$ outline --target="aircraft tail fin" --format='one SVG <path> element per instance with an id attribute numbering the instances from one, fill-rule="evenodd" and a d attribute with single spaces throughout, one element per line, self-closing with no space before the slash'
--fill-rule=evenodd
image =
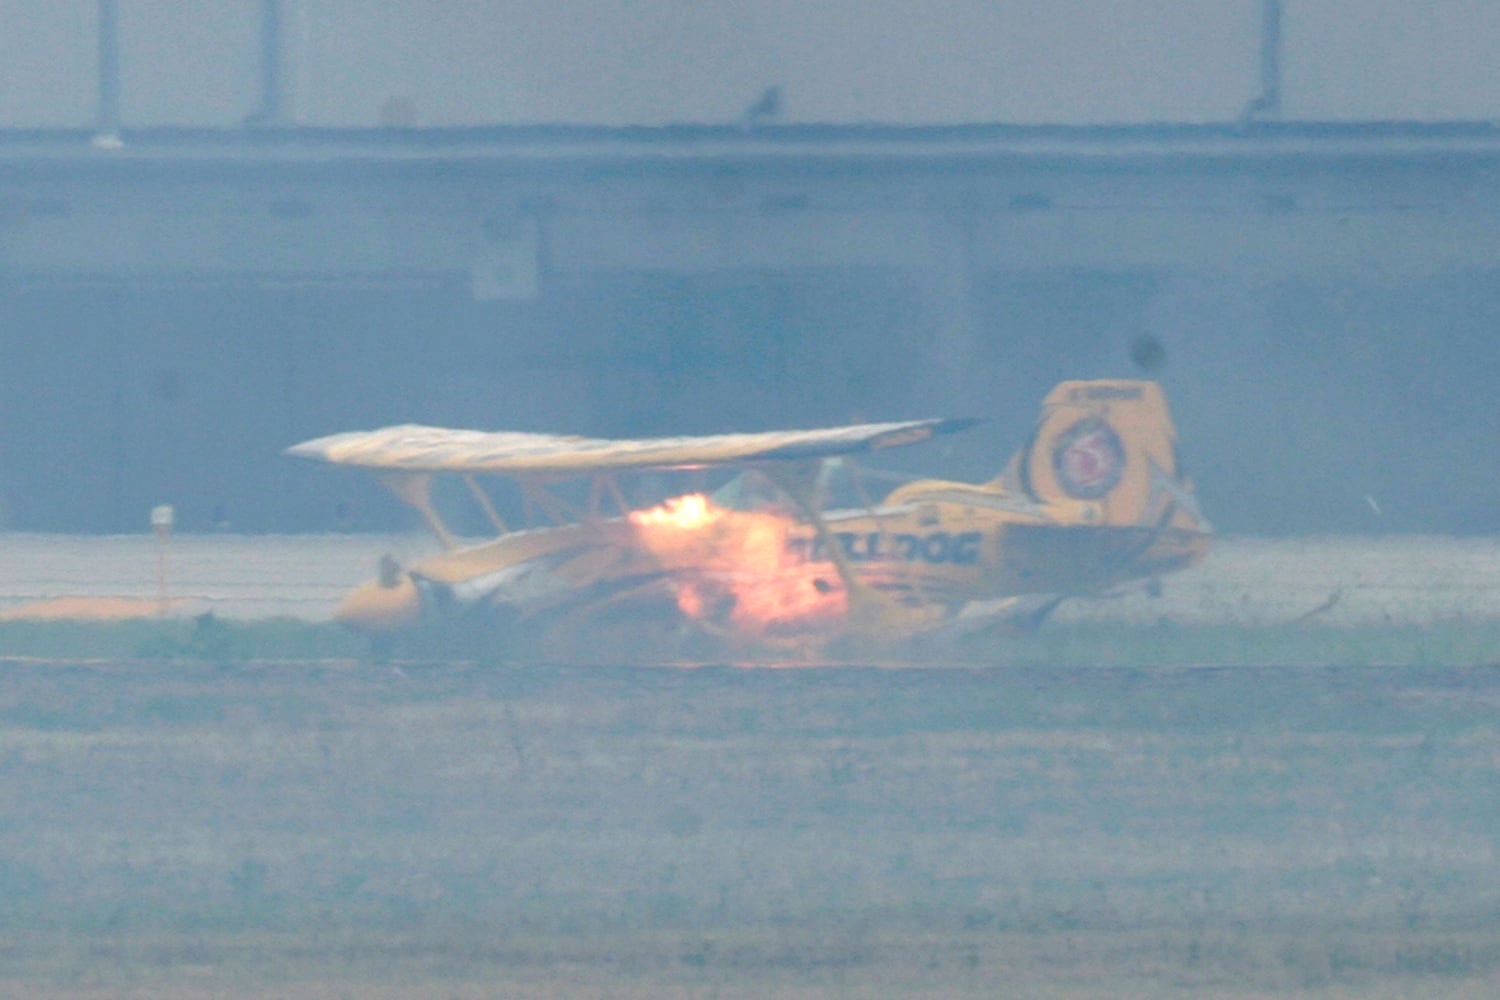
<path id="1" fill-rule="evenodd" d="M 1177 457 L 1175 432 L 1162 391 L 1154 382 L 1129 380 L 1065 381 L 1048 393 L 1034 436 L 996 482 L 1044 504 L 1078 504 L 1087 518 L 1100 525 L 1152 525 L 1208 530 L 1194 499 L 1191 484 L 1182 476 Z"/>

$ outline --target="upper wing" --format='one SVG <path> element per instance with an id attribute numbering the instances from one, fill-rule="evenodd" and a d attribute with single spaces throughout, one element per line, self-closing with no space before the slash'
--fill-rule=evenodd
<path id="1" fill-rule="evenodd" d="M 916 443 L 975 424 L 975 420 L 927 420 L 853 425 L 837 428 L 643 439 L 603 439 L 519 432 L 488 432 L 410 425 L 337 434 L 304 442 L 286 450 L 289 455 L 366 468 L 420 472 L 503 473 L 538 476 L 563 475 L 636 468 L 688 468 L 738 463 L 808 459 L 854 453 Z"/>

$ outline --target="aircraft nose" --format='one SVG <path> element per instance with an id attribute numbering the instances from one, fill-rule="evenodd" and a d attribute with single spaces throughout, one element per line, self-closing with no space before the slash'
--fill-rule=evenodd
<path id="1" fill-rule="evenodd" d="M 334 612 L 334 618 L 341 624 L 360 631 L 377 633 L 397 630 L 415 624 L 420 616 L 421 598 L 409 574 L 402 573 L 388 584 L 384 581 L 372 581 L 361 586 L 346 596 Z"/>

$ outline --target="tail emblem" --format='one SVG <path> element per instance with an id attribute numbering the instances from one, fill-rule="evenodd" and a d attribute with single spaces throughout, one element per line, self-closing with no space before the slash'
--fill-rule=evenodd
<path id="1" fill-rule="evenodd" d="M 1112 428 L 1099 417 L 1090 417 L 1076 423 L 1060 436 L 1053 452 L 1053 466 L 1058 482 L 1069 495 L 1077 499 L 1096 500 L 1108 494 L 1121 480 L 1125 463 L 1122 443 Z"/>

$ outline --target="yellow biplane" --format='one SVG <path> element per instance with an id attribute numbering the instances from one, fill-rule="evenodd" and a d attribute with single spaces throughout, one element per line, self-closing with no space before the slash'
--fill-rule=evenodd
<path id="1" fill-rule="evenodd" d="M 404 426 L 326 436 L 287 449 L 291 455 L 372 470 L 423 517 L 444 550 L 406 567 L 383 558 L 378 578 L 354 590 L 338 608 L 338 620 L 381 641 L 408 634 L 564 657 L 608 658 L 659 648 L 740 651 L 897 643 L 924 637 L 981 635 L 999 627 L 1038 622 L 1067 597 L 1098 595 L 1198 563 L 1206 553 L 1212 532 L 1178 466 L 1173 427 L 1159 386 L 1142 380 L 1067 381 L 1050 392 L 1031 440 L 995 479 L 978 484 L 928 479 L 905 482 L 875 502 L 849 457 L 918 442 L 968 426 L 972 421 L 934 419 L 795 431 L 626 440 Z M 645 508 L 628 503 L 617 476 L 634 470 L 727 470 L 738 474 L 715 491 L 688 493 Z M 432 504 L 432 479 L 443 473 L 462 478 L 499 534 L 479 544 L 459 544 Z M 546 515 L 551 525 L 512 530 L 501 518 L 479 475 L 503 475 L 518 481 L 528 509 Z M 831 501 L 840 490 L 856 499 L 840 507 Z M 570 501 L 561 494 L 566 483 L 579 493 Z"/>

